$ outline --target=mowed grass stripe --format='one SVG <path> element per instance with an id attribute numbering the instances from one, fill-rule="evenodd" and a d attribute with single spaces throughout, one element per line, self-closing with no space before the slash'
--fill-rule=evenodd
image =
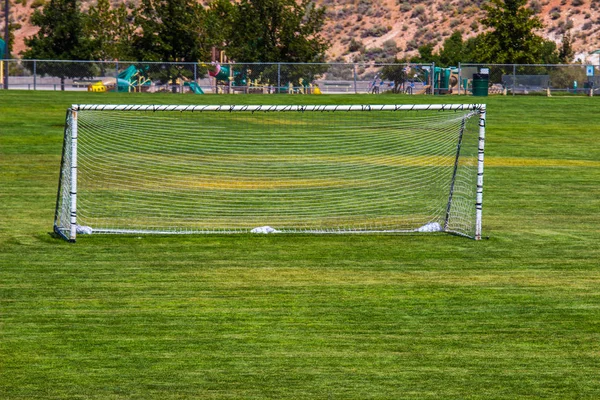
<path id="1" fill-rule="evenodd" d="M 509 157 L 487 157 L 485 160 L 485 165 L 489 167 L 585 167 L 596 168 L 600 167 L 600 161 L 582 160 L 556 159 L 529 158 Z"/>

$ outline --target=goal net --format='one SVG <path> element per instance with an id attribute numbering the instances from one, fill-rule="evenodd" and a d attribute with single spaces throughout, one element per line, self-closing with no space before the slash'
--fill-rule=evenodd
<path id="1" fill-rule="evenodd" d="M 271 227 L 266 231 L 310 233 L 429 232 L 444 231 L 478 239 L 481 235 L 481 208 L 483 184 L 483 152 L 485 128 L 485 105 L 455 105 L 238 106 L 104 105 L 73 105 L 67 112 L 54 230 L 66 239 L 73 241 L 78 233 L 130 233 L 134 234 L 209 233 L 244 233 L 259 227 Z"/>

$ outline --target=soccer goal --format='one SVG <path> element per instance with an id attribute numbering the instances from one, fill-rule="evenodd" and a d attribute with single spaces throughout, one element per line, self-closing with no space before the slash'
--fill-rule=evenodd
<path id="1" fill-rule="evenodd" d="M 67 112 L 54 226 L 55 232 L 73 242 L 78 233 L 151 234 L 244 233 L 253 231 L 291 233 L 358 233 L 445 232 L 480 239 L 483 184 L 483 163 L 486 109 L 482 104 L 454 104 L 450 105 L 306 105 L 280 106 L 98 105 L 73 105 Z"/>

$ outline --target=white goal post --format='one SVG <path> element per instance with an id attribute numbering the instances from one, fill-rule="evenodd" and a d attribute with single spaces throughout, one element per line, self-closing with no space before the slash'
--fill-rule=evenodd
<path id="1" fill-rule="evenodd" d="M 430 104 L 421 105 L 73 105 L 67 111 L 54 225 L 54 231 L 67 240 L 74 242 L 78 233 L 161 234 L 273 232 L 291 233 L 394 233 L 445 232 L 480 239 L 481 231 L 486 108 L 484 104 Z"/>

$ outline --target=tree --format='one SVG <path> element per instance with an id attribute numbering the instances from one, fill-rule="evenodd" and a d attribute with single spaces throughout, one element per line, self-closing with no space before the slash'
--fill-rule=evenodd
<path id="1" fill-rule="evenodd" d="M 83 30 L 83 16 L 79 9 L 78 0 L 51 0 L 40 10 L 36 9 L 31 17 L 32 24 L 40 28 L 36 35 L 25 39 L 25 43 L 28 48 L 23 54 L 23 58 L 28 59 L 57 60 L 89 60 L 91 56 L 91 48 L 89 40 L 85 36 Z M 49 75 L 61 77 L 61 90 L 64 90 L 65 78 L 83 78 L 93 76 L 90 63 L 76 63 L 38 62 L 37 67 L 37 72 L 43 75 Z"/>
<path id="2" fill-rule="evenodd" d="M 210 46 L 212 42 L 204 24 L 205 14 L 204 8 L 194 0 L 143 0 L 140 6 L 134 13 L 134 21 L 137 29 L 132 41 L 134 56 L 138 61 L 155 61 L 195 63 L 199 61 L 208 59 Z M 155 78 L 166 83 L 179 78 L 189 78 L 192 74 L 189 66 L 171 64 L 167 66 L 151 67 L 148 72 Z"/>
<path id="3" fill-rule="evenodd" d="M 408 71 L 411 69 L 406 65 L 404 60 L 400 60 L 395 57 L 393 64 L 384 66 L 381 71 L 381 78 L 385 80 L 390 80 L 394 82 L 393 93 L 400 93 L 403 87 L 403 84 L 407 81 L 408 77 Z"/>
<path id="4" fill-rule="evenodd" d="M 22 26 L 20 23 L 16 23 L 10 22 L 8 25 L 8 30 L 9 34 L 8 41 L 8 55 L 12 54 L 13 50 L 13 46 L 15 41 L 15 36 L 14 32 L 22 28 Z M 2 44 L 1 49 L 3 49 L 1 53 L 0 54 L 0 58 L 4 58 L 5 56 L 5 52 L 6 50 L 4 46 L 6 45 L 4 40 L 5 38 L 3 37 L 1 38 L 0 39 Z"/>
<path id="5" fill-rule="evenodd" d="M 434 54 L 434 46 L 431 42 L 427 44 L 423 45 L 418 48 L 419 55 L 411 58 L 409 62 L 416 63 L 434 63 L 439 64 L 439 56 L 436 54 Z"/>
<path id="6" fill-rule="evenodd" d="M 316 7 L 312 0 L 256 0 L 242 0 L 234 6 L 232 35 L 226 50 L 232 59 L 249 62 L 324 62 L 328 43 L 319 35 L 325 20 L 325 8 Z"/>
<path id="7" fill-rule="evenodd" d="M 225 49 L 230 59 L 245 62 L 288 63 L 280 66 L 253 66 L 246 71 L 250 79 L 268 76 L 280 76 L 282 85 L 288 83 L 307 85 L 319 75 L 326 71 L 327 67 L 323 65 L 289 64 L 290 63 L 317 63 L 324 62 L 328 43 L 320 34 L 325 21 L 325 8 L 316 6 L 312 0 L 242 0 L 238 3 L 234 3 L 234 11 L 232 17 L 232 27 Z"/>
<path id="8" fill-rule="evenodd" d="M 492 30 L 481 35 L 481 42 L 477 49 L 475 55 L 478 62 L 508 64 L 528 64 L 537 63 L 548 57 L 549 46 L 545 46 L 546 40 L 536 34 L 535 30 L 543 27 L 541 20 L 535 16 L 535 11 L 525 7 L 527 0 L 492 0 L 482 8 L 487 12 L 486 17 L 482 19 L 481 23 Z"/>
<path id="9" fill-rule="evenodd" d="M 208 10 L 205 17 L 205 25 L 208 32 L 211 32 L 211 38 L 213 42 L 213 45 L 221 50 L 226 47 L 227 47 L 233 32 L 236 28 L 234 19 L 235 7 L 229 0 L 213 0 L 208 5 Z"/>
<path id="10" fill-rule="evenodd" d="M 456 29 L 444 42 L 439 54 L 439 66 L 445 67 L 456 66 L 461 62 L 469 62 L 470 57 L 467 53 L 467 48 L 462 36 L 462 32 Z"/>
<path id="11" fill-rule="evenodd" d="M 117 8 L 111 9 L 109 0 L 98 0 L 97 4 L 89 9 L 85 19 L 84 27 L 85 35 L 91 40 L 92 54 L 92 59 L 105 61 L 110 60 L 127 58 L 131 53 L 131 39 L 134 31 L 133 26 L 129 23 L 131 18 L 124 4 L 122 4 Z"/>
<path id="12" fill-rule="evenodd" d="M 572 40 L 571 35 L 569 31 L 566 31 L 563 36 L 561 47 L 559 51 L 559 56 L 560 62 L 565 63 L 569 63 L 573 60 L 574 56 L 574 51 L 572 47 Z"/>

